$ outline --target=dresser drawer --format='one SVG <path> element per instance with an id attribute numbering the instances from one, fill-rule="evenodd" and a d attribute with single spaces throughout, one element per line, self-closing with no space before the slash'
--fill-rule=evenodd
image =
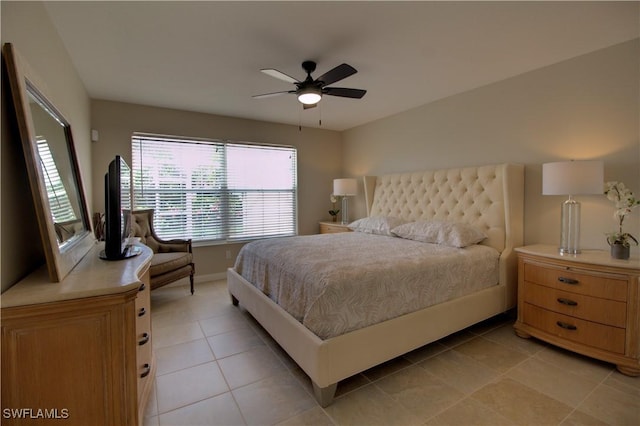
<path id="1" fill-rule="evenodd" d="M 332 233 L 351 232 L 351 230 L 345 225 L 341 225 L 325 223 L 320 223 L 320 232 L 321 234 Z"/>
<path id="2" fill-rule="evenodd" d="M 524 303 L 522 315 L 522 322 L 542 331 L 561 338 L 593 347 L 620 354 L 624 354 L 625 350 L 625 329 L 596 323 L 550 311 L 528 303 Z"/>
<path id="3" fill-rule="evenodd" d="M 524 263 L 524 281 L 540 285 L 557 289 L 590 296 L 626 302 L 627 300 L 627 280 L 624 278 L 618 278 L 614 275 L 600 274 L 590 274 L 578 272 L 574 269 L 566 268 L 557 268 L 550 266 L 531 263 Z"/>
<path id="4" fill-rule="evenodd" d="M 138 384 L 138 395 L 140 398 L 142 392 L 147 386 L 147 381 L 152 379 L 151 375 L 152 355 L 151 325 L 150 308 L 150 291 L 148 277 L 148 269 L 143 276 L 143 283 L 140 287 L 135 303 L 136 325 L 136 332 L 137 368 L 136 373 Z"/>
<path id="5" fill-rule="evenodd" d="M 602 324 L 625 328 L 627 316 L 627 308 L 626 303 L 618 301 L 593 297 L 538 285 L 530 282 L 524 282 L 524 300 L 528 303 L 535 305 L 548 310 L 574 317 Z"/>

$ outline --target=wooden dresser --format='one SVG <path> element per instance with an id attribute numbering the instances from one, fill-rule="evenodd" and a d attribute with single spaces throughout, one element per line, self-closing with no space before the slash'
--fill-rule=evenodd
<path id="1" fill-rule="evenodd" d="M 106 261 L 98 258 L 102 244 L 95 246 L 61 283 L 50 283 L 45 267 L 38 270 L 10 288 L 1 297 L 1 329 L 2 333 L 1 364 L 2 381 L 1 388 L 2 424 L 129 425 L 141 425 L 147 400 L 151 391 L 155 368 L 151 340 L 149 267 L 153 253 L 148 247 L 141 246 L 142 254 L 129 259 L 116 261 Z"/>
<path id="2" fill-rule="evenodd" d="M 552 344 L 595 358 L 615 364 L 620 372 L 633 376 L 640 376 L 640 261 L 637 257 L 629 260 L 613 260 L 607 251 L 585 250 L 579 255 L 560 255 L 555 246 L 541 245 L 518 247 L 518 317 L 514 327 L 518 336 L 526 338 L 533 336 Z"/>

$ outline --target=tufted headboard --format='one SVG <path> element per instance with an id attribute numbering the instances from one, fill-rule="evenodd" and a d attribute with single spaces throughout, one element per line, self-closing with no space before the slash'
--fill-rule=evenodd
<path id="1" fill-rule="evenodd" d="M 408 220 L 440 219 L 466 223 L 474 225 L 485 231 L 488 237 L 483 243 L 501 251 L 522 245 L 523 235 L 524 169 L 522 165 L 502 164 L 496 165 L 383 175 L 373 179 L 369 177 L 365 179 L 365 193 L 373 193 L 373 200 L 367 199 L 368 216 L 392 216 Z M 373 191 L 369 188 L 374 181 Z"/>
<path id="2" fill-rule="evenodd" d="M 502 164 L 497 165 L 448 169 L 410 173 L 384 175 L 377 177 L 365 176 L 364 181 L 368 216 L 393 216 L 408 220 L 442 219 L 467 223 L 477 226 L 484 230 L 489 237 L 482 243 L 500 250 L 499 282 L 505 286 L 504 303 L 505 310 L 515 306 L 517 291 L 517 256 L 514 248 L 523 245 L 524 177 L 524 169 L 522 165 Z"/>

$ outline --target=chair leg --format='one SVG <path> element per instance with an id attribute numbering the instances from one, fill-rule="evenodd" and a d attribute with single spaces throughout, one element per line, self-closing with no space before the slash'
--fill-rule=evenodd
<path id="1" fill-rule="evenodd" d="M 190 275 L 190 289 L 192 296 L 194 293 L 194 276 L 193 271 Z"/>

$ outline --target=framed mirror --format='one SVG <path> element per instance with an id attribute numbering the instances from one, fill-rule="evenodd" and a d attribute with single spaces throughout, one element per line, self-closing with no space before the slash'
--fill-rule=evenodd
<path id="1" fill-rule="evenodd" d="M 40 88 L 36 87 L 35 78 L 9 42 L 3 45 L 3 52 L 10 84 L 20 137 L 22 142 L 27 169 L 48 270 L 51 281 L 59 283 L 91 248 L 94 243 L 90 225 L 88 211 L 73 141 L 71 127 L 69 123 Z"/>

